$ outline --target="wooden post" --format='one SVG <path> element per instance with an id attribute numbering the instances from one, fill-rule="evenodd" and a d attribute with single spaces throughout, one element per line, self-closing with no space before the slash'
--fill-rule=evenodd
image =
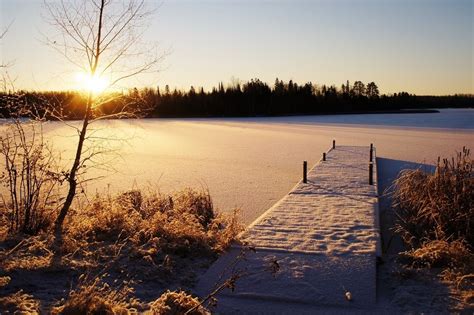
<path id="1" fill-rule="evenodd" d="M 371 142 L 370 147 L 370 160 L 368 161 L 373 162 L 373 145 Z"/>
<path id="2" fill-rule="evenodd" d="M 303 161 L 303 183 L 307 183 L 307 161 Z"/>
<path id="3" fill-rule="evenodd" d="M 337 141 L 333 140 L 333 147 L 331 148 L 335 149 L 336 142 Z"/>
<path id="4" fill-rule="evenodd" d="M 323 161 L 326 161 L 326 154 L 324 151 L 323 156 Z"/>
<path id="5" fill-rule="evenodd" d="M 369 185 L 373 185 L 373 163 L 371 163 L 373 162 L 369 163 Z"/>

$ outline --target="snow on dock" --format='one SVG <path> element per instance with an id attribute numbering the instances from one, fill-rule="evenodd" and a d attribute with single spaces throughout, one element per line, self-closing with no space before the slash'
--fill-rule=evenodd
<path id="1" fill-rule="evenodd" d="M 255 251 L 237 245 L 214 263 L 198 284 L 197 291 L 203 298 L 220 283 L 234 274 L 240 275 L 233 292 L 226 289 L 218 295 L 218 312 L 229 312 L 286 313 L 297 308 L 299 313 L 319 311 L 364 310 L 376 305 L 376 257 L 380 255 L 376 169 L 374 156 L 374 185 L 369 185 L 369 146 L 338 146 L 328 152 L 325 161 L 321 161 L 307 174 L 307 183 L 300 182 L 281 200 L 263 214 L 242 233 L 241 238 L 244 243 L 248 243 Z"/>

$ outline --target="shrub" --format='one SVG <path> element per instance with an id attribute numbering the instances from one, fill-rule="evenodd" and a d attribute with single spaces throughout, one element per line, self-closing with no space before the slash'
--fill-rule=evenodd
<path id="1" fill-rule="evenodd" d="M 40 123 L 32 122 L 23 122 L 15 120 L 11 124 L 3 128 L 0 137 L 0 156 L 4 171 L 0 173 L 0 184 L 6 188 L 7 192 L 0 200 L 0 220 L 8 224 L 8 233 L 21 232 L 34 235 L 49 228 L 54 220 L 59 200 L 55 190 L 56 186 L 60 179 L 59 173 L 55 170 L 53 156 L 48 146 L 43 139 Z"/>
<path id="2" fill-rule="evenodd" d="M 419 169 L 415 170 L 403 170 L 395 182 L 393 197 L 395 208 L 397 212 L 398 220 L 395 231 L 401 235 L 405 242 L 413 247 L 417 247 L 428 240 L 464 240 L 472 250 L 474 243 L 474 164 L 471 158 L 469 149 L 465 148 L 451 160 L 444 159 L 442 164 L 439 163 L 434 174 L 428 173 Z"/>
<path id="3" fill-rule="evenodd" d="M 408 251 L 401 253 L 402 256 L 409 258 L 415 267 L 442 268 L 441 277 L 450 283 L 454 293 L 459 297 L 452 299 L 461 303 L 461 309 L 467 305 L 471 305 L 474 298 L 472 280 L 474 276 L 474 255 L 472 251 L 474 246 L 474 164 L 470 156 L 470 150 L 463 147 L 463 151 L 450 160 L 444 159 L 441 164 L 439 160 L 434 174 L 425 172 L 419 169 L 402 171 L 394 184 L 393 200 L 398 219 L 394 230 L 401 236 L 405 243 L 411 247 Z"/>

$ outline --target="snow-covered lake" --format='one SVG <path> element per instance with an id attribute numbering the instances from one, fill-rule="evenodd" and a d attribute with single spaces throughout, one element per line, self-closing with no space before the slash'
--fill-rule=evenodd
<path id="1" fill-rule="evenodd" d="M 259 118 L 172 119 L 122 120 L 96 122 L 93 126 L 100 142 L 102 137 L 116 137 L 127 142 L 112 142 L 116 151 L 106 158 L 115 158 L 112 163 L 117 172 L 108 174 L 105 178 L 87 184 L 88 193 L 107 190 L 117 191 L 150 186 L 165 192 L 186 187 L 208 188 L 217 207 L 226 211 L 236 207 L 240 207 L 243 221 L 248 224 L 286 194 L 302 176 L 302 160 L 307 160 L 311 167 L 336 138 L 337 144 L 354 145 L 367 145 L 374 142 L 378 157 L 391 161 L 400 166 L 410 162 L 434 164 L 438 156 L 447 157 L 467 146 L 474 150 L 474 109 L 444 109 L 439 113 L 306 116 Z M 64 151 L 63 158 L 68 157 L 77 140 L 74 130 L 60 122 L 49 122 L 45 128 L 48 135 L 55 142 L 55 147 Z M 100 172 L 92 170 L 87 174 L 92 177 Z"/>

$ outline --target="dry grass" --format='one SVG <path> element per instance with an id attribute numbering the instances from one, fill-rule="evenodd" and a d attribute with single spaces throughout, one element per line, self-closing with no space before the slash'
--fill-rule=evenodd
<path id="1" fill-rule="evenodd" d="M 167 291 L 161 295 L 158 299 L 150 304 L 150 310 L 144 314 L 151 315 L 182 315 L 180 314 L 198 315 L 211 314 L 207 309 L 200 305 L 200 301 L 196 298 L 194 298 L 185 292 L 181 291 Z"/>
<path id="2" fill-rule="evenodd" d="M 447 280 L 457 296 L 461 296 L 463 305 L 472 305 L 474 293 L 474 256 L 473 252 L 474 244 L 474 163 L 470 156 L 470 150 L 463 147 L 463 151 L 450 160 L 446 159 L 439 163 L 434 174 L 419 169 L 402 171 L 394 184 L 393 199 L 398 218 L 395 230 L 409 247 L 408 251 L 401 253 L 402 257 L 408 258 L 414 267 L 441 268 L 442 280 Z"/>
<path id="3" fill-rule="evenodd" d="M 236 212 L 229 216 L 215 213 L 209 192 L 201 192 L 188 189 L 170 195 L 164 195 L 156 193 L 151 193 L 145 196 L 139 191 L 130 191 L 114 197 L 108 196 L 104 197 L 98 196 L 84 209 L 78 210 L 71 215 L 66 223 L 66 237 L 78 243 L 85 241 L 90 244 L 100 242 L 115 242 L 119 240 L 127 240 L 136 250 L 136 254 L 153 255 L 159 250 L 167 254 L 193 255 L 210 254 L 221 252 L 227 248 L 241 230 L 241 226 L 238 222 Z M 65 249 L 67 253 L 77 249 L 73 247 Z"/>
<path id="4" fill-rule="evenodd" d="M 467 248 L 464 242 L 458 240 L 450 242 L 443 240 L 433 240 L 422 244 L 420 247 L 412 249 L 402 254 L 411 258 L 416 265 L 422 267 L 434 268 L 450 266 L 451 267 L 466 267 L 474 263 L 472 252 Z"/>
<path id="5" fill-rule="evenodd" d="M 463 242 L 458 240 L 451 242 L 443 240 L 434 240 L 422 244 L 420 247 L 412 249 L 402 254 L 411 258 L 415 264 L 421 267 L 435 268 L 448 266 L 453 267 L 467 267 L 474 263 L 472 252 L 469 250 Z"/>
<path id="6" fill-rule="evenodd" d="M 40 314 L 40 305 L 38 301 L 34 299 L 31 295 L 24 293 L 21 290 L 6 296 L 0 297 L 0 310 L 3 312 L 0 314 L 27 314 L 29 315 Z"/>
<path id="7" fill-rule="evenodd" d="M 102 281 L 101 277 L 97 277 L 92 279 L 82 276 L 76 289 L 70 291 L 67 299 L 61 301 L 58 306 L 52 307 L 51 314 L 62 314 L 66 315 L 83 314 L 99 315 L 100 314 L 115 314 L 119 315 L 136 314 L 141 307 L 141 303 L 132 297 L 133 290 L 125 283 L 115 288 Z"/>
<path id="8" fill-rule="evenodd" d="M 170 195 L 150 193 L 144 197 L 140 191 L 132 191 L 114 196 L 97 196 L 82 209 L 73 209 L 66 222 L 61 251 L 63 261 L 87 265 L 98 264 L 126 254 L 130 257 L 152 259 L 164 259 L 166 255 L 193 256 L 213 256 L 225 250 L 242 230 L 242 226 L 239 224 L 236 211 L 229 215 L 216 213 L 208 192 L 201 192 L 188 189 Z M 37 236 L 31 236 L 23 234 L 5 234 L 2 244 L 5 248 L 0 254 L 2 267 L 11 270 L 15 268 L 34 269 L 47 265 L 55 252 L 50 226 L 49 230 Z M 35 257 L 34 261 L 29 260 L 31 256 Z"/>
<path id="9" fill-rule="evenodd" d="M 18 235 L 13 235 L 13 237 L 5 239 L 1 244 L 6 247 L 4 250 L 0 250 L 0 267 L 6 271 L 12 271 L 16 269 L 29 270 L 35 270 L 40 268 L 44 268 L 50 265 L 53 255 L 51 248 L 52 242 L 52 237 L 47 235 L 32 236 Z"/>
<path id="10" fill-rule="evenodd" d="M 100 277 L 93 279 L 82 278 L 76 289 L 70 291 L 69 296 L 58 303 L 58 305 L 52 308 L 51 314 L 62 314 L 66 315 L 81 314 L 100 315 L 105 314 L 124 315 L 135 314 L 158 315 L 178 315 L 185 314 L 196 315 L 211 314 L 208 310 L 200 305 L 200 301 L 183 291 L 166 291 L 157 299 L 149 303 L 143 303 L 133 297 L 133 290 L 126 284 L 117 287 L 113 287 L 103 282 Z"/>
<path id="11" fill-rule="evenodd" d="M 469 307 L 472 311 L 474 308 L 474 265 L 472 261 L 472 254 L 471 256 L 471 263 L 468 267 L 470 272 L 466 272 L 466 269 L 462 269 L 450 268 L 443 270 L 441 274 L 443 280 L 447 281 L 451 288 L 452 294 L 456 297 L 453 306 L 460 310 L 464 309 Z"/>
<path id="12" fill-rule="evenodd" d="M 11 281 L 11 277 L 7 276 L 1 276 L 0 279 L 0 290 L 3 286 L 4 287 Z"/>
<path id="13" fill-rule="evenodd" d="M 116 280 L 121 283 L 128 278 L 138 279 L 142 282 L 156 283 L 157 288 L 166 287 L 166 283 L 178 283 L 185 286 L 192 285 L 193 273 L 199 268 L 190 262 L 209 262 L 229 246 L 241 230 L 236 211 L 227 216 L 216 212 L 208 192 L 187 189 L 170 195 L 151 193 L 145 194 L 137 190 L 115 195 L 98 195 L 86 205 L 71 212 L 66 222 L 61 248 L 57 248 L 50 229 L 36 236 L 13 233 L 0 242 L 0 276 L 4 276 L 5 287 L 11 291 L 30 284 L 21 279 L 22 275 L 33 275 L 38 279 L 45 271 L 60 272 L 65 279 L 64 286 L 77 278 L 76 273 L 95 275 L 109 273 L 107 279 L 91 276 L 80 280 L 68 297 L 52 308 L 52 313 L 63 314 L 126 314 L 144 310 L 149 309 L 150 314 L 178 314 L 188 306 L 194 307 L 197 300 L 182 292 L 167 292 L 160 298 L 158 289 L 158 300 L 145 307 L 136 300 L 130 283 L 125 286 L 108 286 Z M 27 296 L 11 295 L 6 301 L 12 305 L 18 302 L 18 308 Z M 43 301 L 34 291 L 30 292 L 45 305 L 51 305 L 53 301 Z M 204 308 L 198 306 L 193 314 L 202 314 L 206 312 Z M 7 276 L 13 278 L 15 285 L 7 284 Z M 47 293 L 48 300 L 55 295 Z M 65 296 L 55 296 L 59 299 Z"/>
<path id="14" fill-rule="evenodd" d="M 428 240 L 463 240 L 472 248 L 474 244 L 474 163 L 471 158 L 469 149 L 465 149 L 450 160 L 444 159 L 442 164 L 439 164 L 434 175 L 420 169 L 402 171 L 394 184 L 395 191 L 393 195 L 394 205 L 397 210 L 398 222 L 396 230 L 403 238 L 405 242 L 413 247 L 417 247 Z"/>

